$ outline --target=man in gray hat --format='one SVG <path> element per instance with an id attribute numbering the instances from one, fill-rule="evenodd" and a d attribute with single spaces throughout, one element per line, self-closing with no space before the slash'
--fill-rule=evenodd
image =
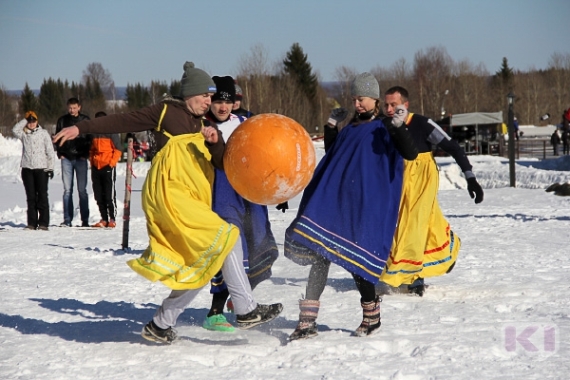
<path id="1" fill-rule="evenodd" d="M 69 139 L 73 139 L 81 133 L 106 133 L 152 131 L 158 146 L 158 154 L 154 157 L 142 191 L 142 205 L 146 217 L 149 236 L 149 246 L 139 259 L 130 260 L 128 264 L 134 271 L 151 281 L 160 281 L 172 290 L 141 333 L 143 338 L 159 343 L 171 343 L 176 337 L 174 327 L 179 316 L 215 274 L 221 270 L 233 300 L 238 328 L 246 329 L 274 319 L 282 310 L 282 304 L 262 305 L 255 301 L 245 272 L 239 230 L 236 226 L 223 220 L 211 208 L 214 167 L 223 169 L 224 140 L 216 126 L 209 123 L 203 116 L 209 110 L 212 95 L 216 92 L 216 85 L 207 73 L 195 67 L 192 62 L 185 62 L 180 97 L 171 97 L 161 102 L 130 113 L 112 115 L 83 122 L 63 130 L 54 137 L 54 143 L 62 144 Z"/>

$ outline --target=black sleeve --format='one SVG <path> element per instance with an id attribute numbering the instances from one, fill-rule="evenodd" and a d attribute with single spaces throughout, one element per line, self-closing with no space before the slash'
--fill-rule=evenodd
<path id="1" fill-rule="evenodd" d="M 332 145 L 334 141 L 335 141 L 338 134 L 338 128 L 336 127 L 330 127 L 327 123 L 324 127 L 324 144 L 325 152 L 327 152 Z"/>
<path id="2" fill-rule="evenodd" d="M 410 133 L 406 127 L 395 127 L 390 124 L 392 123 L 386 123 L 386 126 L 392 138 L 397 149 L 404 159 L 409 160 L 413 160 L 417 158 L 418 154 L 418 149 Z"/>
<path id="3" fill-rule="evenodd" d="M 61 117 L 57 120 L 56 125 L 56 134 L 60 132 L 63 128 L 63 117 Z"/>
<path id="4" fill-rule="evenodd" d="M 471 171 L 472 167 L 463 148 L 454 140 L 448 139 L 444 139 L 437 144 L 443 150 L 452 156 L 460 167 L 463 172 Z"/>

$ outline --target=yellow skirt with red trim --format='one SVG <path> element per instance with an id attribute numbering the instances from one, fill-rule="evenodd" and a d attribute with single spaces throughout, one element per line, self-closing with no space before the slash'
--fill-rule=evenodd
<path id="1" fill-rule="evenodd" d="M 457 235 L 453 233 L 438 204 L 437 196 L 439 185 L 439 172 L 431 153 L 421 153 L 416 160 L 405 162 L 402 194 L 399 211 L 398 222 L 387 264 L 381 276 L 381 281 L 395 287 L 405 284 L 410 284 L 419 277 L 423 278 L 439 276 L 447 273 L 456 261 L 461 243 Z"/>

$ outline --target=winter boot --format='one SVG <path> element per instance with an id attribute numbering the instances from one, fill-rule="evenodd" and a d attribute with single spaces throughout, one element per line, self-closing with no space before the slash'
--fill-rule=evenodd
<path id="1" fill-rule="evenodd" d="M 354 336 L 358 336 L 360 337 L 370 335 L 377 331 L 380 327 L 381 324 L 380 319 L 380 307 L 381 299 L 377 295 L 375 301 L 365 302 L 360 302 L 363 309 L 363 320 L 359 326 L 354 333 Z"/>
<path id="2" fill-rule="evenodd" d="M 316 300 L 312 300 L 301 299 L 299 302 L 300 311 L 298 324 L 295 330 L 289 337 L 289 341 L 297 340 L 302 339 L 307 339 L 318 335 L 318 331 L 316 321 L 319 312 L 320 302 Z"/>
<path id="3" fill-rule="evenodd" d="M 267 305 L 258 304 L 256 308 L 252 311 L 246 314 L 236 316 L 236 321 L 239 329 L 248 329 L 263 323 L 269 322 L 277 317 L 283 309 L 283 306 L 280 302 L 275 304 Z"/>

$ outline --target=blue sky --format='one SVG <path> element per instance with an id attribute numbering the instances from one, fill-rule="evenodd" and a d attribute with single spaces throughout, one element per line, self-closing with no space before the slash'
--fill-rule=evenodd
<path id="1" fill-rule="evenodd" d="M 45 77 L 79 82 L 83 71 L 90 62 L 99 62 L 111 73 L 117 87 L 136 83 L 149 84 L 151 80 L 170 81 L 181 77 L 183 63 L 188 59 L 212 75 L 235 75 L 240 61 L 257 45 L 264 46 L 272 63 L 281 60 L 294 42 L 298 42 L 322 80 L 333 80 L 336 67 L 346 66 L 361 72 L 370 70 L 378 65 L 387 68 L 402 57 L 411 63 L 416 52 L 434 46 L 443 46 L 455 61 L 467 59 L 474 64 L 483 63 L 491 73 L 499 70 L 503 56 L 507 57 L 511 67 L 522 70 L 546 68 L 552 53 L 570 53 L 570 0 L 426 0 L 391 1 L 377 0 L 201 0 L 74 1 L 54 0 L 0 0 L 0 86 L 7 90 L 21 90 L 27 82 L 32 89 L 39 89 Z"/>

